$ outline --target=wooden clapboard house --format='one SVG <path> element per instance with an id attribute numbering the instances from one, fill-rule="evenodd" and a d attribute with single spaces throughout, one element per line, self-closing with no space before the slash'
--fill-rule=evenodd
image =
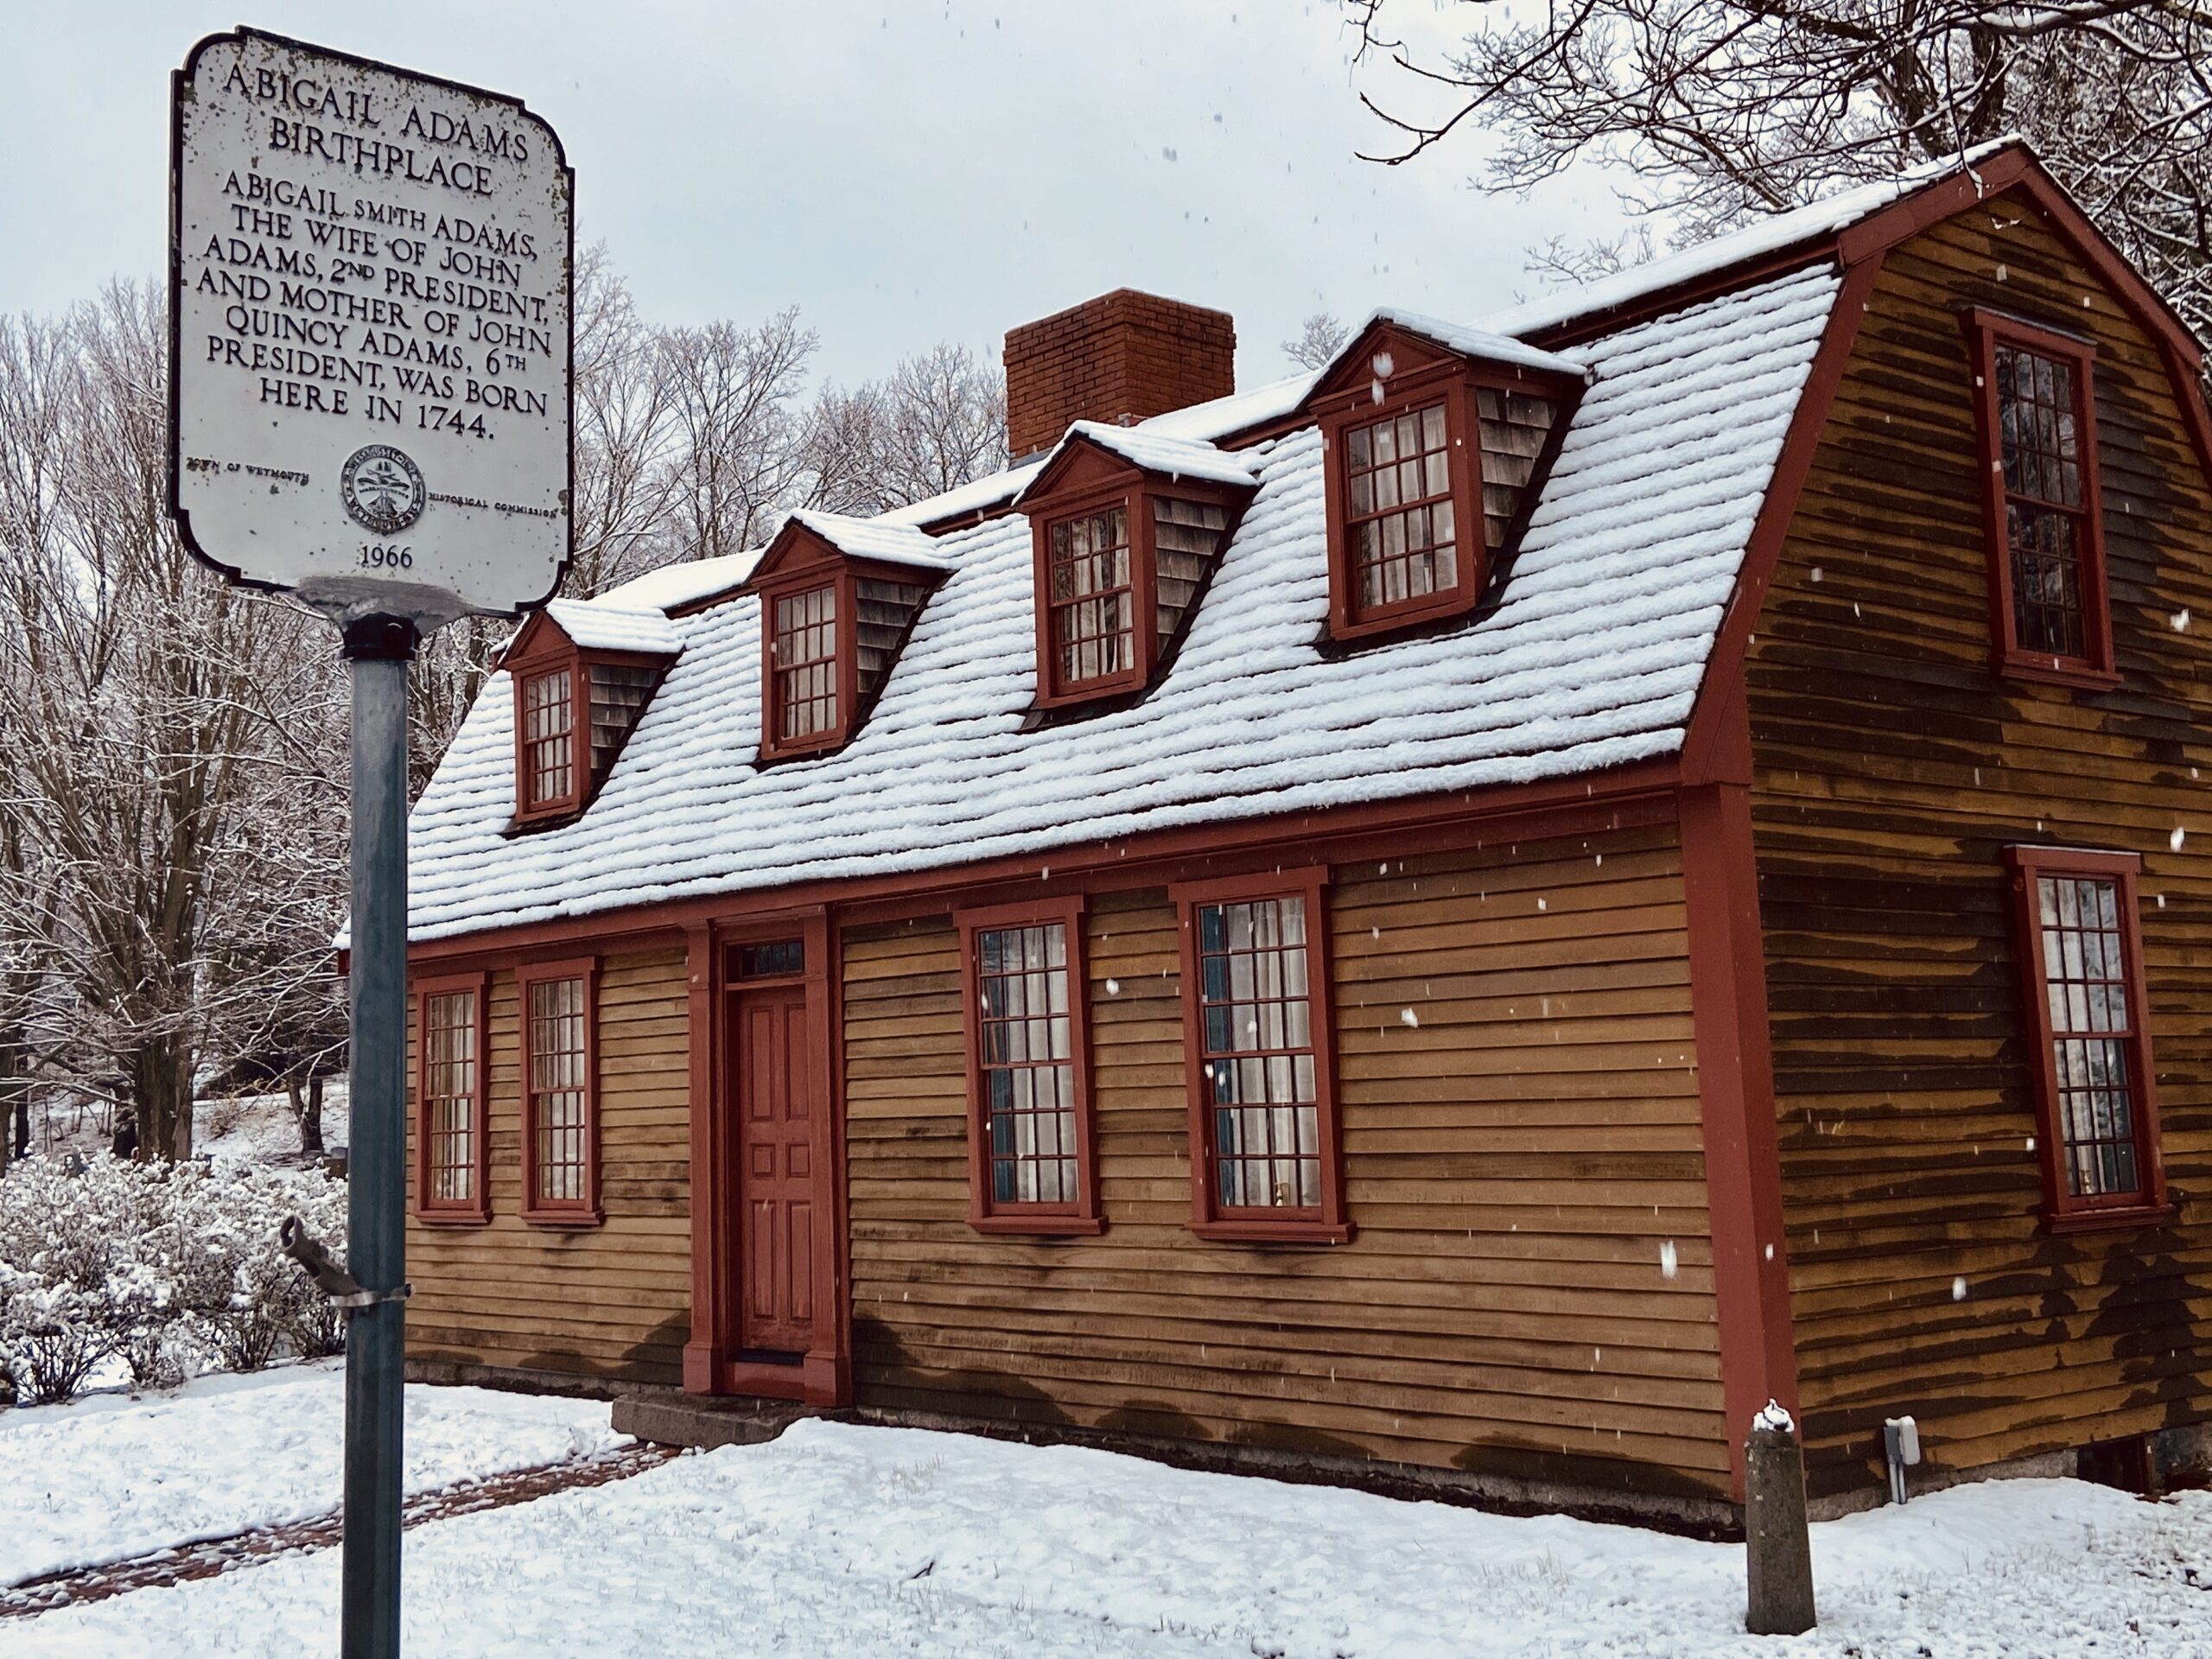
<path id="1" fill-rule="evenodd" d="M 410 1351 L 425 1372 L 777 1401 L 1537 1497 L 1725 1516 L 1750 1418 L 1770 1397 L 1799 1414 L 1816 1497 L 1843 1503 L 1878 1486 L 1883 1420 L 1914 1414 L 1933 1473 L 2085 1466 L 2140 1478 L 2203 1452 L 2212 1281 L 2212 496 L 2198 346 L 2022 147 L 1851 194 L 1474 327 L 1384 310 L 1321 372 L 1236 396 L 1227 316 L 1123 290 L 1008 335 L 1011 472 L 876 520 L 798 514 L 759 556 L 678 566 L 524 625 L 414 814 L 411 963 L 417 1036 Z"/>

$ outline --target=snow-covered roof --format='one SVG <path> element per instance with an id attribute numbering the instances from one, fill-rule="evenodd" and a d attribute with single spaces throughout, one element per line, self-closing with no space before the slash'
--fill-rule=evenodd
<path id="1" fill-rule="evenodd" d="M 544 608 L 578 647 L 588 651 L 611 651 L 673 655 L 683 649 L 684 635 L 658 606 L 605 598 L 591 601 L 556 599 Z"/>
<path id="2" fill-rule="evenodd" d="M 1060 455 L 1078 441 L 1090 442 L 1147 471 L 1174 477 L 1250 488 L 1256 480 L 1253 464 L 1243 456 L 1223 451 L 1211 442 L 1165 435 L 1137 427 L 1126 427 L 1093 421 L 1077 421 L 1046 456 L 1044 464 L 1014 499 L 1019 506 Z"/>
<path id="3" fill-rule="evenodd" d="M 734 590 L 751 577 L 763 550 L 757 549 L 741 553 L 681 562 L 657 568 L 600 596 L 594 603 L 652 607 L 666 612 Z"/>
<path id="4" fill-rule="evenodd" d="M 1987 161 L 2002 150 L 2024 146 L 2017 135 L 1973 146 L 1961 154 L 1921 165 L 1885 179 L 1832 194 L 1802 207 L 1757 220 L 1741 230 L 1723 235 L 1611 276 L 1497 312 L 1481 320 L 1480 327 L 1492 333 L 1522 339 L 1626 306 L 1665 290 L 1711 276 L 1849 228 L 1926 186 Z"/>
<path id="5" fill-rule="evenodd" d="M 492 687 L 481 696 L 413 815 L 410 925 L 416 939 L 810 880 L 944 868 L 1001 855 L 1034 855 L 1145 831 L 1573 775 L 1675 752 L 1839 283 L 1825 264 L 1621 328 L 1560 354 L 1590 376 L 1496 610 L 1464 629 L 1325 656 L 1317 646 L 1329 612 L 1320 439 L 1310 425 L 1258 442 L 1240 453 L 1259 480 L 1173 664 L 1142 701 L 1082 720 L 1024 729 L 1035 691 L 1033 554 L 1027 520 L 1000 516 L 934 542 L 950 571 L 925 607 L 866 724 L 840 752 L 764 769 L 755 765 L 760 713 L 760 601 L 751 594 L 675 621 L 687 643 L 587 816 L 576 822 L 511 840 L 513 698 Z M 1247 429 L 1295 408 L 1312 382 L 1303 377 L 1134 429 L 1190 441 Z M 947 518 L 941 505 L 877 522 L 884 531 Z"/>
<path id="6" fill-rule="evenodd" d="M 849 556 L 900 563 L 934 571 L 948 570 L 951 565 L 939 543 L 918 528 L 910 524 L 804 509 L 791 515 L 791 521 L 816 534 Z"/>
<path id="7" fill-rule="evenodd" d="M 1394 306 L 1376 308 L 1359 328 L 1355 330 L 1320 372 L 1319 378 L 1326 378 L 1357 349 L 1367 331 L 1377 323 L 1387 323 L 1426 339 L 1460 355 L 1542 372 L 1581 378 L 1585 366 L 1560 355 L 1533 347 L 1509 335 L 1486 327 L 1457 324 Z"/>

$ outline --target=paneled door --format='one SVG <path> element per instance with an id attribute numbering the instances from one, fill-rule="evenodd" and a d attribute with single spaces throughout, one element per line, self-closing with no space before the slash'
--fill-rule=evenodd
<path id="1" fill-rule="evenodd" d="M 734 990 L 737 1042 L 740 1347 L 757 1354 L 801 1354 L 815 1344 L 818 1300 L 829 1288 L 816 1282 L 817 1230 L 830 1224 L 829 1172 L 816 1149 L 816 1131 L 824 1109 L 821 1079 L 810 1041 L 804 985 L 787 982 Z"/>

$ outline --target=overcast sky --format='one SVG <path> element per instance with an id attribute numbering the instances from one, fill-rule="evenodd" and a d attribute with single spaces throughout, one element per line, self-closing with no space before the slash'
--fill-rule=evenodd
<path id="1" fill-rule="evenodd" d="M 168 75 L 195 39 L 242 22 L 518 96 L 556 126 L 576 171 L 579 244 L 605 238 L 652 321 L 754 320 L 792 302 L 821 336 L 820 372 L 850 383 L 940 339 L 995 353 L 1005 328 L 1121 285 L 1141 287 L 1230 310 L 1238 322 L 1240 385 L 1286 372 L 1278 342 L 1316 308 L 1356 318 L 1385 302 L 1465 320 L 1534 289 L 1522 254 L 1554 232 L 1580 239 L 1617 228 L 1611 194 L 1592 183 L 1562 184 L 1526 202 L 1472 191 L 1473 140 L 1394 169 L 1353 159 L 1387 137 L 1356 100 L 1351 39 L 1330 0 L 1115 0 L 1114 3 L 784 0 L 545 0 L 527 6 L 466 0 L 0 0 L 16 56 L 0 115 L 0 310 L 57 311 L 115 276 L 153 276 L 165 259 Z M 1402 0 L 1405 26 L 1440 29 L 1430 0 Z"/>

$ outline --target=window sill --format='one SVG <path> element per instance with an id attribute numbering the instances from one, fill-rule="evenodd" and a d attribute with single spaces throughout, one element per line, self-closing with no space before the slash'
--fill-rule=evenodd
<path id="1" fill-rule="evenodd" d="M 1349 1243 L 1355 1234 L 1350 1223 L 1330 1224 L 1320 1220 L 1238 1218 L 1218 1218 L 1189 1223 L 1192 1233 L 1211 1242 L 1262 1243 L 1268 1243 L 1330 1245 Z"/>
<path id="2" fill-rule="evenodd" d="M 525 1208 L 519 1212 L 521 1220 L 533 1226 L 556 1230 L 579 1230 L 594 1228 L 604 1224 L 604 1212 L 594 1206 L 589 1209 L 538 1210 Z"/>
<path id="3" fill-rule="evenodd" d="M 2101 670 L 2082 664 L 2070 664 L 2049 658 L 2027 654 L 2012 654 L 1999 658 L 1994 665 L 1999 674 L 2005 678 L 2063 686 L 2077 690 L 2104 691 L 2121 685 L 2123 677 L 2115 671 Z"/>
<path id="4" fill-rule="evenodd" d="M 445 1228 L 476 1228 L 488 1225 L 492 1218 L 488 1211 L 445 1211 L 418 1209 L 412 1213 L 416 1221 L 426 1226 Z"/>
<path id="5" fill-rule="evenodd" d="M 991 1236 L 1092 1236 L 1102 1235 L 1108 1227 L 1103 1216 L 999 1214 L 969 1217 L 969 1224 L 975 1231 Z"/>
<path id="6" fill-rule="evenodd" d="M 500 833 L 504 838 L 510 839 L 567 826 L 581 820 L 585 810 L 579 804 L 563 808 L 557 811 L 537 810 L 528 815 L 514 814 Z"/>
<path id="7" fill-rule="evenodd" d="M 2044 1226 L 2047 1233 L 2060 1236 L 2102 1231 L 2137 1230 L 2168 1224 L 2178 1215 L 2178 1205 L 2168 1203 L 2158 1205 L 2139 1205 L 2123 1208 L 2085 1209 L 2045 1214 Z"/>
<path id="8" fill-rule="evenodd" d="M 1474 611 L 1478 594 L 1472 589 L 1452 594 L 1446 603 L 1423 603 L 1338 621 L 1332 620 L 1328 635 L 1333 643 L 1344 644 L 1383 639 L 1416 629 L 1463 620 Z"/>
<path id="9" fill-rule="evenodd" d="M 847 742 L 847 734 L 839 731 L 818 741 L 810 741 L 802 744 L 781 744 L 772 747 L 764 746 L 758 751 L 755 759 L 756 766 L 766 767 L 798 761 L 834 753 Z"/>
<path id="10" fill-rule="evenodd" d="M 1147 674 L 1134 671 L 1109 677 L 1064 685 L 1047 693 L 1040 688 L 1032 704 L 1033 712 L 1048 713 L 1145 691 L 1148 683 Z"/>

